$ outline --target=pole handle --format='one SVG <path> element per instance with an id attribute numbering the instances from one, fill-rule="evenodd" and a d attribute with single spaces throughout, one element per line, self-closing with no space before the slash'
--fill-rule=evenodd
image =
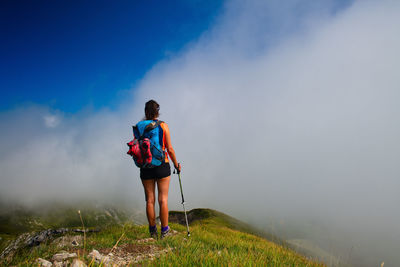
<path id="1" fill-rule="evenodd" d="M 175 167 L 174 165 L 174 169 L 173 174 L 177 173 L 179 175 L 180 174 L 180 170 L 176 168 Z M 178 168 L 180 164 L 181 163 L 178 163 Z"/>

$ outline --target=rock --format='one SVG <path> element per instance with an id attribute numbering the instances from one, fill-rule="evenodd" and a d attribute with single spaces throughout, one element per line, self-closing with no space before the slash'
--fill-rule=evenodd
<path id="1" fill-rule="evenodd" d="M 31 247 L 39 245 L 44 242 L 54 237 L 54 235 L 64 234 L 71 230 L 67 229 L 69 228 L 62 228 L 58 229 L 50 229 L 42 231 L 29 238 L 27 238 L 25 242 L 26 246 Z"/>
<path id="2" fill-rule="evenodd" d="M 93 249 L 91 253 L 89 253 L 89 257 L 91 258 L 95 258 L 93 259 L 97 260 L 101 261 L 102 257 L 102 256 L 97 250 Z"/>
<path id="3" fill-rule="evenodd" d="M 64 267 L 67 263 L 64 264 L 64 262 L 60 262 L 56 261 L 54 263 L 53 261 L 53 266 L 56 267 Z"/>
<path id="4" fill-rule="evenodd" d="M 104 266 L 112 266 L 112 260 L 109 256 L 105 256 L 101 254 L 101 253 L 94 249 L 92 251 L 88 256 L 93 259 L 94 259 L 97 264 L 102 264 Z"/>
<path id="5" fill-rule="evenodd" d="M 87 265 L 82 261 L 78 259 L 74 259 L 72 263 L 71 267 L 87 267 Z"/>
<path id="6" fill-rule="evenodd" d="M 40 258 L 39 258 L 36 260 L 36 264 L 37 262 L 39 266 L 44 267 L 51 267 L 52 265 L 52 263 L 44 259 Z"/>
<path id="7" fill-rule="evenodd" d="M 153 238 L 147 238 L 143 239 L 137 240 L 137 243 L 144 243 L 155 242 L 155 239 Z"/>
<path id="8" fill-rule="evenodd" d="M 76 235 L 72 236 L 70 235 L 66 235 L 55 239 L 52 243 L 52 244 L 56 244 L 58 248 L 67 247 L 72 247 L 79 246 L 82 242 L 83 244 L 83 237 L 80 235 Z"/>
<path id="9" fill-rule="evenodd" d="M 54 255 L 53 255 L 52 259 L 53 261 L 57 261 L 58 262 L 63 261 L 67 259 L 77 257 L 77 254 L 75 253 L 61 252 L 63 253 L 58 253 Z"/>

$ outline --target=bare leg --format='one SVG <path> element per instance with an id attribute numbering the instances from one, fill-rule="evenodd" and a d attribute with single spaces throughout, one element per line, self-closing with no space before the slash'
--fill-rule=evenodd
<path id="1" fill-rule="evenodd" d="M 146 212 L 148 220 L 150 226 L 154 226 L 156 225 L 155 214 L 155 182 L 154 178 L 149 180 L 142 180 L 142 181 L 144 187 L 146 200 Z"/>
<path id="2" fill-rule="evenodd" d="M 168 226 L 168 195 L 170 180 L 170 176 L 168 176 L 168 177 L 160 179 L 157 180 L 158 194 L 158 200 L 160 208 L 160 214 L 161 226 L 164 227 Z"/>

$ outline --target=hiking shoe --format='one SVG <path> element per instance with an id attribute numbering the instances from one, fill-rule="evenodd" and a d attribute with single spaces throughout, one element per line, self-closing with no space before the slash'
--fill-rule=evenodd
<path id="1" fill-rule="evenodd" d="M 149 225 L 149 232 L 152 239 L 153 237 L 156 241 L 158 238 L 157 226 L 156 225 L 154 226 Z"/>
<path id="2" fill-rule="evenodd" d="M 163 237 L 171 236 L 172 235 L 171 230 L 168 226 L 168 229 L 164 231 L 161 232 L 161 239 L 165 238 Z"/>
<path id="3" fill-rule="evenodd" d="M 158 234 L 157 230 L 155 231 L 150 232 L 150 237 L 156 240 L 158 239 Z"/>

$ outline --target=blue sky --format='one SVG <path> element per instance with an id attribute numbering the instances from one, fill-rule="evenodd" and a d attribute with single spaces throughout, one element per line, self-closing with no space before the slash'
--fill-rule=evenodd
<path id="1" fill-rule="evenodd" d="M 82 1 L 1 1 L 0 16 L 0 28 L 2 33 L 0 37 L 0 86 L 2 93 L 0 104 L 0 111 L 31 103 L 44 105 L 67 112 L 75 112 L 88 107 L 96 109 L 105 107 L 114 108 L 118 105 L 120 98 L 124 96 L 123 92 L 129 89 L 156 63 L 177 53 L 189 43 L 197 39 L 214 21 L 222 9 L 223 1 L 192 1 L 176 0 L 165 3 L 164 1 L 111 1 Z"/>

